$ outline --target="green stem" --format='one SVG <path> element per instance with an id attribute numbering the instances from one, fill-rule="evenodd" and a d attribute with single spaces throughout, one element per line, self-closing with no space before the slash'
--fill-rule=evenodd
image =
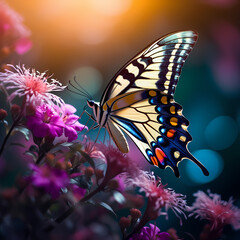
<path id="1" fill-rule="evenodd" d="M 102 183 L 94 190 L 84 197 L 78 202 L 71 207 L 60 216 L 57 218 L 55 220 L 56 223 L 59 224 L 65 220 L 65 219 L 71 215 L 78 206 L 78 205 L 83 203 L 90 199 L 92 197 L 96 194 L 104 189 L 105 185 L 105 184 Z M 50 225 L 45 228 L 44 229 L 45 232 L 49 232 L 53 230 L 54 229 L 54 225 Z"/>
<path id="2" fill-rule="evenodd" d="M 148 213 L 149 213 L 149 203 L 148 201 L 147 207 L 138 225 L 136 225 L 136 226 L 130 234 L 128 234 L 125 238 L 123 235 L 123 240 L 127 240 L 133 236 L 131 235 L 133 235 L 141 231 L 141 230 L 151 219 L 151 218 Z"/>
<path id="3" fill-rule="evenodd" d="M 0 150 L 0 157 L 2 155 L 4 148 L 13 130 L 16 126 L 18 123 L 19 119 L 17 119 L 12 125 L 7 134 L 5 137 Z"/>

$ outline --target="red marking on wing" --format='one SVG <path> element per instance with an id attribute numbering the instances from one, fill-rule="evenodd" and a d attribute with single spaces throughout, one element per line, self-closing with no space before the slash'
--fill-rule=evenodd
<path id="1" fill-rule="evenodd" d="M 155 149 L 155 153 L 157 157 L 157 158 L 161 164 L 163 163 L 164 159 L 166 156 L 164 152 L 159 148 L 157 148 Z"/>
<path id="2" fill-rule="evenodd" d="M 170 129 L 169 131 L 168 129 L 167 136 L 168 138 L 172 138 L 174 135 L 176 131 L 174 129 Z"/>

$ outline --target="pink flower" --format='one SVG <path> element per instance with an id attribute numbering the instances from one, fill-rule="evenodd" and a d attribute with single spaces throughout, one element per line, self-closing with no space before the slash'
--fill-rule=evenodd
<path id="1" fill-rule="evenodd" d="M 217 228 L 221 228 L 226 225 L 232 225 L 232 226 L 235 230 L 239 230 L 240 228 L 240 209 L 234 206 L 232 198 L 229 199 L 229 201 L 225 201 L 221 200 L 221 196 L 217 194 L 214 194 L 209 191 L 208 190 L 208 195 L 201 191 L 199 191 L 193 195 L 197 198 L 190 209 L 193 213 L 189 215 L 196 215 L 196 218 L 204 219 L 209 221 L 211 225 L 212 229 Z"/>
<path id="2" fill-rule="evenodd" d="M 165 232 L 161 232 L 159 228 L 156 226 L 152 224 L 149 224 L 149 227 L 144 227 L 142 228 L 140 233 L 135 234 L 128 240 L 170 240 L 170 236 L 169 234 Z"/>
<path id="3" fill-rule="evenodd" d="M 26 37 L 24 38 L 22 38 L 16 41 L 14 45 L 15 51 L 17 53 L 20 55 L 24 54 L 25 53 L 31 49 L 32 45 L 32 43 L 30 39 Z"/>
<path id="4" fill-rule="evenodd" d="M 48 81 L 49 77 L 45 73 L 41 73 L 37 71 L 25 68 L 23 64 L 22 68 L 18 65 L 14 66 L 12 65 L 8 65 L 14 70 L 5 69 L 5 72 L 0 72 L 0 87 L 1 85 L 8 91 L 10 91 L 10 95 L 7 97 L 10 102 L 16 97 L 20 97 L 20 98 L 24 97 L 23 103 L 25 103 L 25 107 L 29 105 L 36 107 L 44 103 L 52 105 L 59 105 L 63 104 L 63 100 L 59 97 L 51 93 L 53 91 L 62 91 L 66 87 L 61 85 L 63 84 L 52 78 L 50 84 Z"/>
<path id="5" fill-rule="evenodd" d="M 37 165 L 31 164 L 30 163 L 30 167 L 33 171 L 32 175 L 27 179 L 34 185 L 34 186 L 42 188 L 48 193 L 55 199 L 59 197 L 60 192 L 61 188 L 62 188 L 66 187 L 69 183 L 69 179 L 67 174 L 65 170 L 53 168 L 47 164 L 39 167 Z"/>
<path id="6" fill-rule="evenodd" d="M 44 137 L 48 136 L 52 138 L 54 138 L 63 134 L 63 130 L 65 126 L 60 116 L 54 110 L 51 106 L 45 104 L 36 108 L 35 114 L 32 116 L 27 116 L 27 127 L 33 132 L 34 136 L 39 137 Z"/>
<path id="7" fill-rule="evenodd" d="M 133 179 L 128 179 L 128 184 L 132 184 L 140 188 L 139 192 L 144 192 L 148 200 L 148 205 L 146 211 L 150 221 L 156 218 L 161 215 L 167 215 L 167 212 L 170 208 L 179 218 L 178 214 L 182 214 L 186 217 L 183 211 L 187 208 L 185 197 L 184 195 L 175 193 L 174 189 L 166 188 L 162 184 L 160 179 L 156 179 L 153 173 L 146 172 L 141 170 L 137 177 Z M 165 210 L 165 212 L 162 211 L 163 207 Z"/>
<path id="8" fill-rule="evenodd" d="M 84 150 L 91 158 L 96 159 L 100 161 L 102 162 L 99 164 L 106 164 L 106 158 L 105 156 L 98 147 L 97 148 L 94 142 L 89 142 L 87 138 L 85 142 L 84 140 L 83 147 L 84 145 Z"/>
<path id="9" fill-rule="evenodd" d="M 107 145 L 101 144 L 96 144 L 96 146 L 104 155 L 107 163 L 107 167 L 104 179 L 103 181 L 107 182 L 115 177 L 121 173 L 127 172 L 131 175 L 137 175 L 138 171 L 139 171 L 136 165 L 127 155 L 123 153 L 117 148 L 111 145 L 105 146 Z"/>
<path id="10" fill-rule="evenodd" d="M 86 126 L 81 124 L 78 122 L 79 118 L 76 114 L 75 116 L 74 114 L 76 111 L 76 110 L 72 105 L 68 104 L 65 104 L 61 106 L 61 117 L 65 125 L 64 130 L 64 135 L 68 138 L 68 142 L 72 142 L 73 140 L 77 139 L 78 135 L 77 131 L 81 131 L 86 128 L 87 128 Z"/>
<path id="11" fill-rule="evenodd" d="M 13 50 L 19 54 L 22 54 L 28 51 L 31 47 L 31 42 L 29 38 L 29 37 L 31 33 L 23 24 L 23 20 L 21 16 L 7 5 L 5 1 L 1 0 L 0 1 L 0 40 L 1 38 L 0 45 L 0 49 L 7 48 L 11 51 L 12 50 Z"/>

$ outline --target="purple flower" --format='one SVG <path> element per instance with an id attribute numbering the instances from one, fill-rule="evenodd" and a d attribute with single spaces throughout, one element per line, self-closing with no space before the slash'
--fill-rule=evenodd
<path id="1" fill-rule="evenodd" d="M 80 187 L 75 184 L 70 184 L 69 187 L 71 190 L 76 202 L 77 202 L 83 198 L 83 197 L 86 193 L 86 189 L 84 189 Z"/>
<path id="2" fill-rule="evenodd" d="M 47 105 L 42 105 L 38 107 L 37 107 L 34 115 L 32 116 L 28 116 L 27 119 L 27 126 L 33 133 L 36 137 L 45 137 L 47 136 L 52 137 L 61 136 L 63 133 L 63 129 L 65 126 L 61 118 L 54 110 L 51 106 Z"/>
<path id="3" fill-rule="evenodd" d="M 164 232 L 160 232 L 160 229 L 156 226 L 152 224 L 149 224 L 149 227 L 144 227 L 142 228 L 140 233 L 135 234 L 128 240 L 170 240 L 170 235 L 168 233 Z"/>
<path id="4" fill-rule="evenodd" d="M 77 131 L 81 131 L 85 128 L 87 128 L 86 126 L 79 123 L 78 121 L 79 117 L 76 115 L 73 114 L 76 112 L 76 108 L 69 104 L 65 104 L 61 106 L 62 115 L 62 119 L 65 124 L 64 131 L 64 135 L 68 138 L 68 142 L 72 142 L 73 140 L 77 139 L 78 135 Z"/>
<path id="5" fill-rule="evenodd" d="M 59 196 L 61 188 L 62 188 L 66 187 L 69 183 L 69 179 L 68 175 L 66 171 L 61 169 L 57 169 L 52 167 L 47 164 L 39 167 L 33 164 L 30 164 L 30 167 L 33 171 L 32 175 L 27 179 L 36 187 L 40 187 L 44 189 L 45 191 L 51 195 L 53 199 L 55 199 Z"/>

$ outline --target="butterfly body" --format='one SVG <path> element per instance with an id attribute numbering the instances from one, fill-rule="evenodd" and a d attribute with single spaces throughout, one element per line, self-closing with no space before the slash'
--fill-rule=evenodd
<path id="1" fill-rule="evenodd" d="M 208 172 L 202 164 L 189 153 L 187 146 L 192 139 L 187 130 L 189 122 L 182 114 L 182 107 L 174 101 L 173 97 L 180 73 L 185 60 L 192 49 L 197 39 L 197 34 L 192 31 L 184 31 L 167 35 L 161 38 L 152 44 L 135 57 L 122 68 L 114 77 L 110 82 L 104 92 L 100 102 L 88 101 L 88 106 L 93 109 L 93 118 L 101 128 L 106 127 L 110 135 L 119 149 L 123 152 L 129 152 L 128 144 L 123 132 L 127 134 L 133 141 L 148 161 L 150 163 L 160 168 L 171 167 L 177 177 L 179 176 L 178 163 L 184 158 L 188 158 L 197 164 L 207 176 Z"/>

